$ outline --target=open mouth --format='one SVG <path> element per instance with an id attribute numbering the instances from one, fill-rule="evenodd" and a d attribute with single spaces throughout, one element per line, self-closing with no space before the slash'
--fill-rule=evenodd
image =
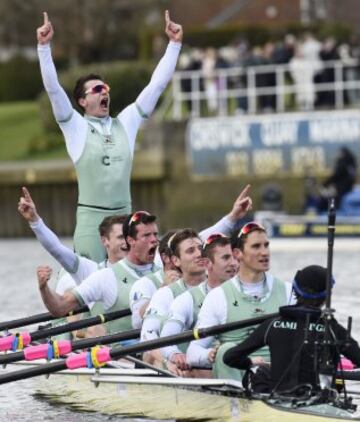
<path id="1" fill-rule="evenodd" d="M 100 105 L 100 106 L 104 108 L 108 108 L 109 102 L 109 98 L 107 97 L 105 97 L 101 100 Z"/>
<path id="2" fill-rule="evenodd" d="M 156 251 L 157 247 L 155 246 L 151 248 L 150 248 L 148 253 L 150 257 L 151 256 L 155 256 Z"/>

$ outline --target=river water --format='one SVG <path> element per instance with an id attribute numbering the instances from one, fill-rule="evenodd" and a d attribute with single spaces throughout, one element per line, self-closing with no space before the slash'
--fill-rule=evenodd
<path id="1" fill-rule="evenodd" d="M 39 245 L 36 240 L 31 239 L 11 240 L 0 240 L 0 272 L 1 294 L 0 321 L 23 317 L 45 311 L 38 292 L 35 271 L 37 265 L 44 264 L 52 266 L 55 270 L 58 266 Z M 93 413 L 79 413 L 61 406 L 55 406 L 44 400 L 40 400 L 33 396 L 34 388 L 31 380 L 24 381 L 0 386 L 0 422 L 12 420 L 28 422 L 33 421 L 82 422 L 105 421 L 131 421 L 128 419 L 115 418 Z M 359 276 L 360 262 L 360 239 L 335 239 L 333 271 L 336 282 L 333 298 L 333 307 L 337 310 L 336 317 L 341 323 L 346 324 L 348 314 L 353 316 L 353 336 L 360 340 L 360 314 L 358 310 L 360 306 L 360 280 Z M 300 239 L 288 240 L 274 239 L 271 243 L 272 256 L 271 261 L 271 272 L 279 278 L 285 281 L 291 281 L 297 269 L 312 264 L 326 265 L 327 257 L 327 239 Z"/>

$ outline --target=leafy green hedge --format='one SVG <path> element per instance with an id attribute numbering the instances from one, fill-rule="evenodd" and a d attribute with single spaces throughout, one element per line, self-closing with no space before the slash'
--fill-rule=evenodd
<path id="1" fill-rule="evenodd" d="M 11 101 L 19 101 L 35 99 L 41 91 L 42 87 L 39 65 L 37 61 L 30 61 L 20 56 L 12 58 L 9 62 L 4 63 L 0 63 L 0 102 Z"/>
<path id="2" fill-rule="evenodd" d="M 135 101 L 135 100 L 144 87 L 148 84 L 155 65 L 148 64 L 141 62 L 115 62 L 111 63 L 106 63 L 94 64 L 78 67 L 66 72 L 60 74 L 60 80 L 62 85 L 72 100 L 72 91 L 76 81 L 79 77 L 91 73 L 95 73 L 101 75 L 111 88 L 111 114 L 115 115 L 125 107 Z M 55 121 L 47 95 L 45 92 L 40 95 L 39 102 L 41 113 L 41 118 L 47 131 L 53 132 L 58 131 L 58 127 Z"/>

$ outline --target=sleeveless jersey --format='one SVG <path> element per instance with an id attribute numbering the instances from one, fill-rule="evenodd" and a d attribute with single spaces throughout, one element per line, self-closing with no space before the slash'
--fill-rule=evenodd
<path id="1" fill-rule="evenodd" d="M 157 291 L 162 285 L 163 283 L 164 274 L 164 271 L 162 269 L 153 273 L 147 274 L 146 277 L 152 281 Z"/>
<path id="2" fill-rule="evenodd" d="M 267 273 L 265 283 L 264 292 L 262 297 L 256 298 L 243 292 L 241 285 L 237 276 L 225 282 L 221 287 L 224 292 L 227 304 L 227 314 L 226 323 L 250 318 L 270 313 L 277 312 L 279 308 L 287 303 L 287 291 L 284 283 L 268 274 Z M 243 373 L 239 370 L 231 368 L 224 364 L 223 357 L 226 351 L 235 345 L 247 338 L 256 327 L 254 326 L 248 328 L 240 329 L 221 334 L 219 338 L 221 344 L 218 350 L 213 368 L 214 376 L 218 378 L 229 378 L 241 381 Z M 269 361 L 270 359 L 268 346 L 256 351 L 255 355 L 260 356 Z M 272 279 L 273 282 L 271 291 L 268 286 Z"/>
<path id="3" fill-rule="evenodd" d="M 129 295 L 132 285 L 140 278 L 145 275 L 158 271 L 158 268 L 154 264 L 151 270 L 143 273 L 137 272 L 126 259 L 126 257 L 112 266 L 112 269 L 116 277 L 118 294 L 117 298 L 113 306 L 106 311 L 111 312 L 129 308 Z M 127 331 L 132 329 L 131 315 L 106 323 L 108 333 Z"/>
<path id="4" fill-rule="evenodd" d="M 204 281 L 199 285 L 192 288 L 189 291 L 193 299 L 193 323 L 191 327 L 188 329 L 192 329 L 196 324 L 198 317 L 198 315 L 204 300 L 208 292 L 207 291 L 207 281 Z"/>
<path id="5" fill-rule="evenodd" d="M 124 213 L 131 209 L 130 183 L 130 179 L 132 164 L 132 158 L 126 133 L 120 122 L 117 118 L 112 119 L 111 134 L 108 136 L 99 133 L 91 123 L 91 117 L 86 117 L 89 122 L 84 151 L 75 166 L 78 181 L 79 195 L 79 204 L 112 209 L 121 208 L 125 207 Z"/>

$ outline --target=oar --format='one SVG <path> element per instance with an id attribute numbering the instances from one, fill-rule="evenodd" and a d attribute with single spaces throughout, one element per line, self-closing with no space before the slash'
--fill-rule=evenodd
<path id="1" fill-rule="evenodd" d="M 121 357 L 130 354 L 142 352 L 163 347 L 170 345 L 183 343 L 194 339 L 198 339 L 258 324 L 269 318 L 273 318 L 279 316 L 278 312 L 254 318 L 244 320 L 211 327 L 191 330 L 176 335 L 148 341 L 134 345 L 124 347 L 120 347 L 93 349 L 89 352 L 71 355 L 65 361 L 58 361 L 23 370 L 11 372 L 6 374 L 0 375 L 0 384 L 6 383 L 52 373 L 67 369 L 75 369 L 88 366 L 89 367 L 97 366 L 107 362 Z"/>
<path id="2" fill-rule="evenodd" d="M 119 342 L 125 340 L 137 339 L 140 334 L 140 330 L 136 329 L 104 336 L 94 337 L 73 341 L 67 340 L 51 341 L 47 343 L 27 347 L 22 351 L 0 355 L 0 365 L 5 365 L 23 360 L 31 361 L 37 359 L 44 359 L 56 357 L 63 357 L 74 350 L 84 349 L 98 345 L 102 345 Z"/>
<path id="3" fill-rule="evenodd" d="M 145 362 L 132 356 L 127 355 L 123 357 L 123 358 L 128 361 L 134 363 L 139 367 L 146 368 L 165 376 L 168 377 L 174 378 L 178 378 L 178 376 L 169 371 L 155 366 Z M 116 361 L 111 361 L 106 364 L 112 368 L 122 368 L 121 364 L 120 364 Z"/>
<path id="4" fill-rule="evenodd" d="M 0 331 L 8 330 L 25 326 L 44 322 L 56 319 L 58 317 L 54 317 L 50 312 L 46 312 L 13 320 L 2 322 L 0 324 Z M 86 306 L 84 306 L 75 310 L 66 315 L 66 317 L 89 311 L 89 308 Z"/>
<path id="5" fill-rule="evenodd" d="M 355 370 L 345 371 L 347 370 L 341 371 L 337 371 L 336 378 L 343 379 L 351 381 L 360 381 L 360 370 L 358 369 L 359 370 Z"/>
<path id="6" fill-rule="evenodd" d="M 29 345 L 32 341 L 36 341 L 42 339 L 52 336 L 100 324 L 131 315 L 131 311 L 128 307 L 127 309 L 98 315 L 93 317 L 50 328 L 36 331 L 29 333 L 25 332 L 0 338 L 0 351 L 13 350 L 21 349 L 25 346 Z"/>

